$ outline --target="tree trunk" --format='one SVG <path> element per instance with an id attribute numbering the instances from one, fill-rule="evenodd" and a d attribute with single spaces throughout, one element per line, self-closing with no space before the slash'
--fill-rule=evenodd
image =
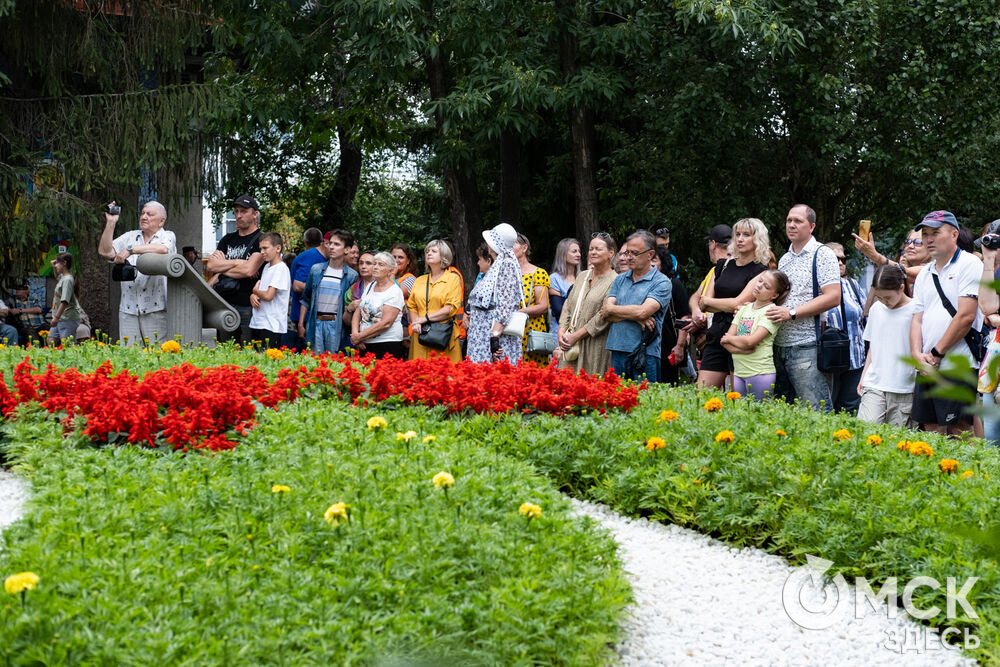
<path id="1" fill-rule="evenodd" d="M 359 186 L 362 163 L 362 153 L 360 148 L 352 139 L 347 129 L 342 125 L 337 127 L 340 151 L 340 159 L 336 181 L 327 195 L 323 207 L 323 215 L 331 229 L 345 227 L 346 217 L 351 208 Z"/>
<path id="2" fill-rule="evenodd" d="M 471 170 L 464 170 L 462 164 L 456 164 L 452 161 L 445 164 L 443 171 L 444 186 L 449 200 L 449 210 L 452 223 L 452 239 L 456 252 L 456 264 L 466 278 L 466 287 L 470 290 L 477 272 L 473 253 L 482 230 L 482 226 L 478 192 L 475 177 Z M 446 69 L 442 54 L 446 49 L 440 48 L 435 56 L 425 55 L 424 59 L 427 72 L 431 98 L 440 99 L 448 93 Z M 439 137 L 444 139 L 443 118 L 439 111 L 434 117 Z M 430 11 L 425 4 L 425 11 Z"/>
<path id="3" fill-rule="evenodd" d="M 500 220 L 508 222 L 516 228 L 520 222 L 522 201 L 521 192 L 520 151 L 521 147 L 520 138 L 516 133 L 510 130 L 502 130 L 500 140 L 501 180 L 500 185 Z"/>
<path id="4" fill-rule="evenodd" d="M 574 106 L 568 111 L 571 136 L 571 150 L 573 162 L 574 202 L 574 214 L 576 235 L 584 244 L 593 232 L 599 231 L 598 209 L 594 160 L 593 112 L 584 106 Z M 560 56 L 564 80 L 568 84 L 577 74 L 576 62 L 578 44 L 577 39 L 571 28 L 576 18 L 573 0 L 556 0 L 556 7 L 561 19 L 560 40 Z"/>

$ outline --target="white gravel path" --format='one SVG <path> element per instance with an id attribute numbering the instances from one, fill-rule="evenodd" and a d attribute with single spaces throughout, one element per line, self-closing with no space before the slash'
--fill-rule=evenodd
<path id="1" fill-rule="evenodd" d="M 755 549 L 736 549 L 704 535 L 672 525 L 626 518 L 603 506 L 570 499 L 577 511 L 598 521 L 614 535 L 637 601 L 625 625 L 626 639 L 617 649 L 625 667 L 685 664 L 712 665 L 730 661 L 742 665 L 932 665 L 936 667 L 976 664 L 955 652 L 937 647 L 921 654 L 893 652 L 883 647 L 893 636 L 902 639 L 904 632 L 924 632 L 924 628 L 900 614 L 897 620 L 889 620 L 884 607 L 877 613 L 866 604 L 867 614 L 861 619 L 853 618 L 853 585 L 851 589 L 851 608 L 844 621 L 827 630 L 805 630 L 791 622 L 782 605 L 782 588 L 794 569 L 782 559 Z M 0 531 L 20 516 L 28 496 L 28 484 L 11 473 L 0 471 Z M 802 593 L 812 608 L 819 608 L 817 593 L 805 586 Z"/>
<path id="2" fill-rule="evenodd" d="M 632 585 L 636 603 L 625 627 L 626 640 L 617 648 L 626 667 L 683 664 L 712 665 L 730 661 L 742 665 L 935 665 L 976 665 L 956 651 L 943 649 L 931 639 L 932 648 L 919 655 L 912 649 L 903 654 L 882 647 L 896 636 L 902 644 L 904 631 L 925 633 L 925 628 L 911 621 L 900 608 L 898 619 L 889 620 L 885 606 L 877 613 L 865 602 L 868 613 L 860 619 L 854 619 L 854 589 L 851 585 L 851 606 L 843 621 L 826 630 L 804 630 L 792 622 L 782 604 L 782 587 L 795 569 L 781 558 L 756 549 L 736 549 L 720 541 L 677 526 L 623 517 L 604 506 L 570 499 L 577 510 L 599 522 L 612 533 Z M 800 594 L 813 610 L 822 607 L 823 597 L 808 584 Z"/>
<path id="3" fill-rule="evenodd" d="M 0 470 L 0 530 L 11 524 L 21 516 L 23 506 L 27 499 L 27 485 L 23 480 L 12 473 Z"/>

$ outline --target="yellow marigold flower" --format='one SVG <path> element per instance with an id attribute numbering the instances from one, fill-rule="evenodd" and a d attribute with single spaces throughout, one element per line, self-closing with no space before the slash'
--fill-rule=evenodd
<path id="1" fill-rule="evenodd" d="M 4 586 L 6 592 L 10 594 L 17 594 L 27 590 L 31 590 L 35 589 L 40 580 L 38 576 L 31 572 L 23 572 L 9 576 L 5 580 Z"/>
<path id="2" fill-rule="evenodd" d="M 661 411 L 658 422 L 668 422 L 678 418 L 679 414 L 672 410 L 665 410 Z"/>
<path id="3" fill-rule="evenodd" d="M 897 443 L 897 449 L 904 451 L 910 451 L 911 444 L 912 443 L 906 440 L 902 440 Z"/>
<path id="4" fill-rule="evenodd" d="M 271 489 L 272 493 L 277 494 L 290 492 L 290 487 L 286 485 L 274 484 Z"/>
<path id="5" fill-rule="evenodd" d="M 272 348 L 268 348 L 265 353 L 268 358 L 274 360 L 284 360 L 284 353 L 280 349 Z"/>
<path id="6" fill-rule="evenodd" d="M 5 345 L 2 343 L 0 343 L 0 349 L 6 349 L 6 345 Z"/>
<path id="7" fill-rule="evenodd" d="M 518 510 L 520 514 L 529 518 L 529 519 L 536 518 L 540 518 L 542 515 L 542 510 L 540 506 L 532 503 L 524 502 L 526 503 L 521 504 Z"/>
<path id="8" fill-rule="evenodd" d="M 971 470 L 967 470 L 962 472 L 961 476 L 964 478 L 968 478 L 973 477 L 975 473 Z"/>
<path id="9" fill-rule="evenodd" d="M 846 429 L 839 429 L 833 433 L 833 439 L 839 442 L 853 437 L 851 433 Z"/>
<path id="10" fill-rule="evenodd" d="M 180 344 L 175 340 L 168 340 L 161 345 L 161 350 L 166 353 L 176 353 L 180 352 L 181 348 Z"/>
<path id="11" fill-rule="evenodd" d="M 39 331 L 38 332 L 39 337 L 43 338 L 43 339 L 48 337 L 50 335 L 50 331 L 48 330 L 43 329 Z"/>
<path id="12" fill-rule="evenodd" d="M 956 472 L 959 466 L 959 462 L 954 459 L 944 458 L 939 463 L 939 467 L 942 473 L 952 473 Z"/>
<path id="13" fill-rule="evenodd" d="M 932 448 L 925 442 L 920 441 L 910 443 L 910 453 L 915 456 L 923 456 L 932 457 L 934 453 Z"/>
<path id="14" fill-rule="evenodd" d="M 711 412 L 720 411 L 723 407 L 723 402 L 718 398 L 711 398 L 703 406 L 704 410 Z"/>
<path id="15" fill-rule="evenodd" d="M 700 485 L 702 484 L 701 480 L 697 479 L 694 479 L 693 482 L 696 485 Z"/>
<path id="16" fill-rule="evenodd" d="M 437 436 L 433 434 L 429 434 L 422 439 L 422 443 L 427 444 L 428 444 L 435 441 Z"/>
<path id="17" fill-rule="evenodd" d="M 666 444 L 664 440 L 658 436 L 654 436 L 647 439 L 645 445 L 646 448 L 651 451 L 658 449 L 665 448 Z"/>
<path id="18" fill-rule="evenodd" d="M 454 486 L 455 481 L 453 476 L 449 473 L 445 471 L 441 471 L 433 477 L 433 483 L 436 488 L 449 488 Z"/>
<path id="19" fill-rule="evenodd" d="M 774 432 L 779 436 L 783 436 L 781 437 L 787 436 L 787 433 L 782 429 L 778 429 Z"/>
<path id="20" fill-rule="evenodd" d="M 367 420 L 367 426 L 369 430 L 380 430 L 384 429 L 388 426 L 386 419 L 381 416 L 373 416 Z"/>
<path id="21" fill-rule="evenodd" d="M 881 445 L 883 441 L 881 437 L 877 434 L 873 434 L 867 437 L 867 444 L 874 446 Z"/>
<path id="22" fill-rule="evenodd" d="M 213 557 L 210 557 L 206 559 L 205 566 L 210 568 L 213 562 Z"/>
<path id="23" fill-rule="evenodd" d="M 729 443 L 733 442 L 735 437 L 732 431 L 727 430 L 723 430 L 718 433 L 715 438 L 715 442 L 725 442 Z"/>
<path id="24" fill-rule="evenodd" d="M 346 521 L 349 519 L 348 512 L 349 505 L 341 501 L 330 506 L 324 513 L 324 519 L 332 525 L 336 526 Z"/>
<path id="25" fill-rule="evenodd" d="M 396 439 L 408 442 L 417 436 L 416 432 L 412 430 L 403 433 L 397 432 Z"/>
<path id="26" fill-rule="evenodd" d="M 735 391 L 731 391 L 726 394 L 726 398 L 730 400 L 736 400 L 741 398 L 741 394 Z"/>

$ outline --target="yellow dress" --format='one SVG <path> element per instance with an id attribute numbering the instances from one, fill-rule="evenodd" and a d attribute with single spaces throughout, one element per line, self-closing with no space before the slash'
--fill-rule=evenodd
<path id="1" fill-rule="evenodd" d="M 416 312 L 419 317 L 424 317 L 427 313 L 439 310 L 446 305 L 450 307 L 450 317 L 455 318 L 461 308 L 463 299 L 461 278 L 452 272 L 446 271 L 435 281 L 429 284 L 429 292 L 430 308 L 427 304 L 429 273 L 418 277 L 414 283 L 407 301 L 407 310 Z M 416 334 L 411 334 L 410 338 L 409 359 L 427 359 L 432 351 L 438 355 L 448 355 L 453 362 L 460 362 L 462 358 L 459 324 L 456 320 L 452 330 L 452 337 L 448 347 L 444 351 L 432 350 L 420 344 Z"/>
<path id="2" fill-rule="evenodd" d="M 548 310 L 546 312 L 529 318 L 522 339 L 522 350 L 524 361 L 548 365 L 551 354 L 543 352 L 527 352 L 528 330 L 549 331 L 547 318 Z M 548 272 L 541 268 L 537 268 L 533 273 L 522 276 L 524 298 L 526 306 L 531 306 L 536 304 L 534 288 L 543 287 L 547 296 L 550 285 L 550 278 Z M 548 299 L 546 295 L 546 304 Z"/>

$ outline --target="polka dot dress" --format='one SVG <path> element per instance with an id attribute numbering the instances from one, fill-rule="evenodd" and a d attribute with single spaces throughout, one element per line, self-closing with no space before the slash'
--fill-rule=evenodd
<path id="1" fill-rule="evenodd" d="M 522 339 L 522 349 L 524 361 L 538 363 L 544 365 L 549 364 L 550 354 L 543 352 L 527 352 L 528 330 L 548 332 L 547 312 L 529 318 Z M 524 297 L 527 307 L 537 304 L 533 288 L 543 287 L 547 294 L 550 283 L 549 273 L 541 268 L 537 268 L 532 274 L 522 275 Z"/>

